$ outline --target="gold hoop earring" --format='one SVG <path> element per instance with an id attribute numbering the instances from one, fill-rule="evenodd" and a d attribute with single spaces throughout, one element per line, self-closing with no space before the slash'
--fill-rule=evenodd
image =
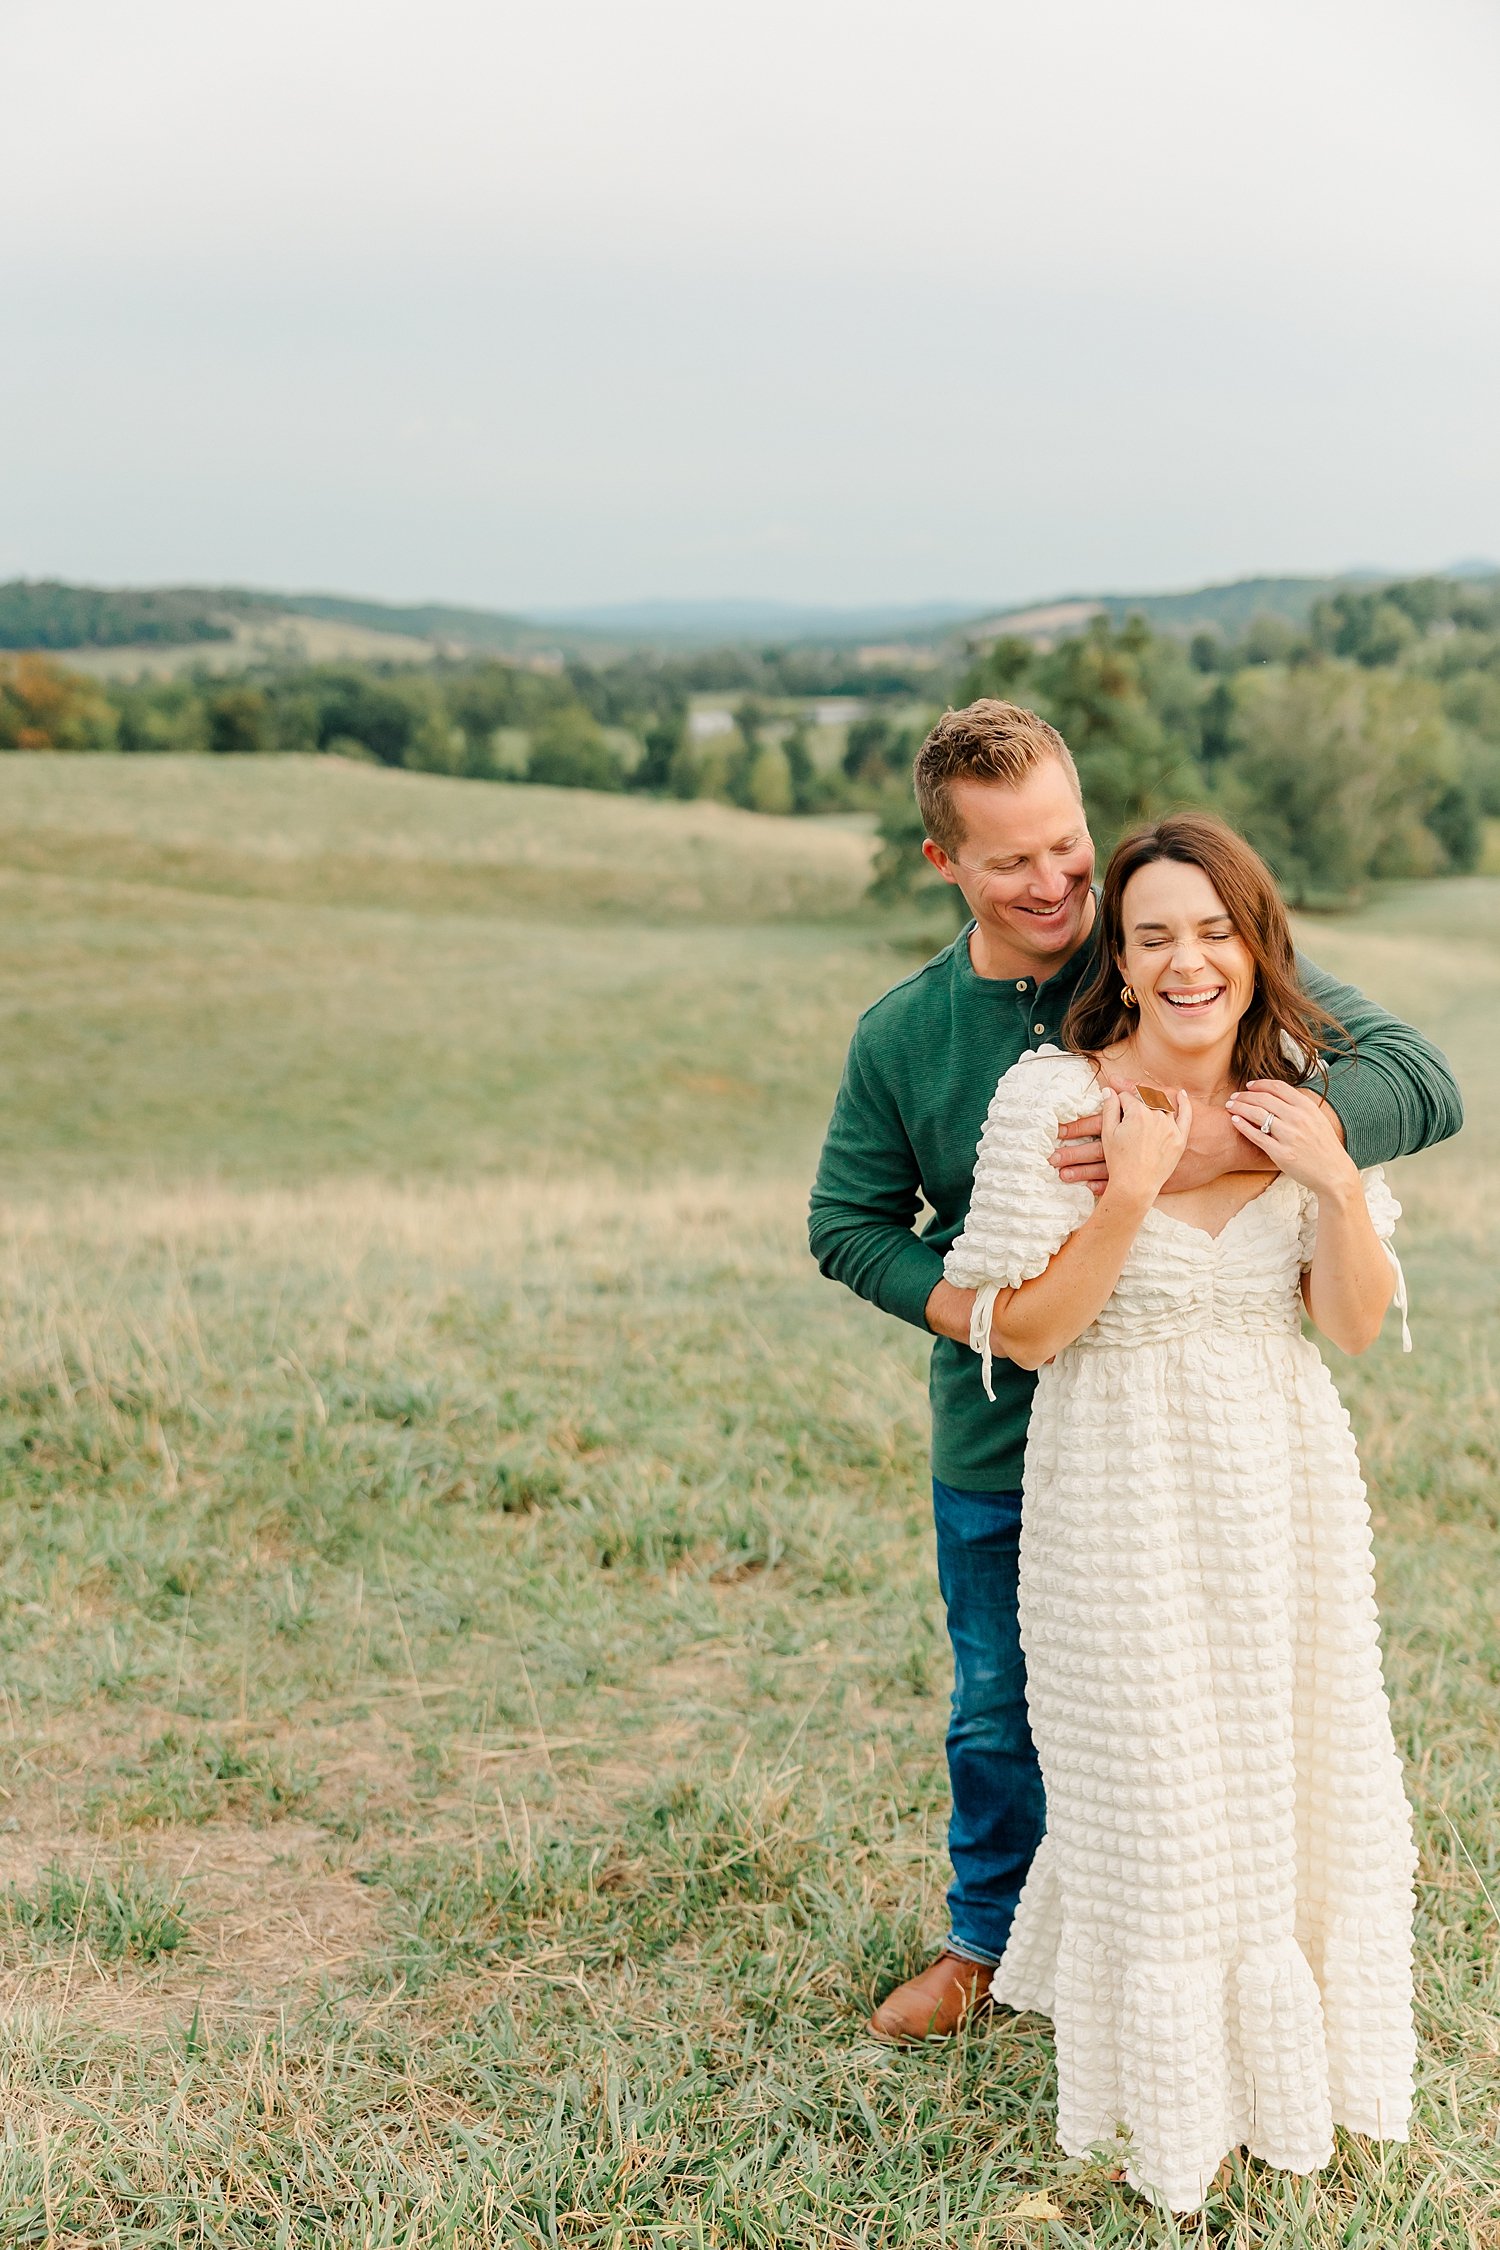
<path id="1" fill-rule="evenodd" d="M 1132 987 L 1128 984 L 1122 986 L 1120 996 L 1122 1003 L 1128 1008 L 1136 1005 L 1136 996 Z"/>

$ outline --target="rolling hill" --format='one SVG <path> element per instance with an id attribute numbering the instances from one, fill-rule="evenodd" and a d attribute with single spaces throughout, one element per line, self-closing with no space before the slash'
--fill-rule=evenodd
<path id="1" fill-rule="evenodd" d="M 652 600 L 522 615 L 442 602 L 393 603 L 340 594 L 218 587 L 103 588 L 24 578 L 0 586 L 0 650 L 38 649 L 94 671 L 166 670 L 203 666 L 224 672 L 266 662 L 374 661 L 419 662 L 442 656 L 494 656 L 513 662 L 547 662 L 570 656 L 603 661 L 635 650 L 678 651 L 728 646 L 846 648 L 891 641 L 926 650 L 954 649 L 1008 631 L 1071 631 L 1101 611 L 1116 622 L 1136 613 L 1163 632 L 1185 634 L 1207 627 L 1232 636 L 1266 613 L 1301 625 L 1317 601 L 1343 587 L 1375 585 L 1392 573 L 1354 572 L 1324 577 L 1258 576 L 1178 591 L 1072 593 L 994 607 L 953 602 L 838 607 L 752 599 Z M 1495 566 L 1469 561 L 1455 570 L 1470 579 L 1500 578 Z"/>

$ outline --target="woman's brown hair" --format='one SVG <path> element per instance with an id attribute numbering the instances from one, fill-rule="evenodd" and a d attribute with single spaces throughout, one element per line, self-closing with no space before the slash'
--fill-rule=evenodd
<path id="1" fill-rule="evenodd" d="M 1270 870 L 1257 853 L 1220 818 L 1206 812 L 1184 812 L 1166 817 L 1127 836 L 1117 845 L 1105 872 L 1099 913 L 1097 965 L 1069 1008 L 1061 1035 L 1072 1051 L 1097 1055 L 1128 1036 L 1136 1017 L 1120 998 L 1124 945 L 1123 898 L 1130 880 L 1144 866 L 1165 860 L 1199 868 L 1208 878 L 1255 965 L 1253 997 L 1238 1026 L 1231 1070 L 1239 1086 L 1259 1077 L 1298 1085 L 1330 1054 L 1354 1052 L 1346 1029 L 1301 990 L 1287 914 Z M 1294 1042 L 1302 1060 L 1291 1059 L 1285 1042 Z"/>

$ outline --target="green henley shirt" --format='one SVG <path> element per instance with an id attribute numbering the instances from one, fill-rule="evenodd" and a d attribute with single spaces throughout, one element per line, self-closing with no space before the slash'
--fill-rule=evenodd
<path id="1" fill-rule="evenodd" d="M 1060 1038 L 1066 1008 L 1095 957 L 1092 936 L 1064 968 L 1045 980 L 981 978 L 970 957 L 971 922 L 950 945 L 879 999 L 858 1021 L 821 1157 L 810 1205 L 809 1244 L 822 1272 L 882 1309 L 925 1331 L 925 1305 L 943 1270 L 943 1254 L 965 1225 L 980 1134 L 996 1083 L 1024 1052 Z M 1348 1151 L 1362 1169 L 1431 1145 L 1456 1133 L 1463 1119 L 1459 1091 L 1444 1057 L 1417 1032 L 1299 956 L 1303 988 L 1347 1029 L 1358 1055 L 1332 1064 L 1329 1096 L 1344 1126 Z M 983 1395 L 978 1357 L 964 1344 L 938 1336 L 931 1357 L 932 1470 L 940 1481 L 971 1491 L 1018 1491 L 1035 1376 L 1004 1360 L 994 1361 L 994 1404 Z M 932 1212 L 919 1234 L 913 1230 L 923 1198 Z"/>

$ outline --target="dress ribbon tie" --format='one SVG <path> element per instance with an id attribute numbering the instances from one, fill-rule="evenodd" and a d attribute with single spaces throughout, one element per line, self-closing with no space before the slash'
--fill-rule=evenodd
<path id="1" fill-rule="evenodd" d="M 988 1399 L 993 1402 L 995 1397 L 992 1378 L 993 1359 L 991 1329 L 994 1305 L 1003 1284 L 991 1281 L 984 1284 L 977 1292 L 971 1312 L 969 1338 L 971 1349 L 980 1355 L 983 1386 Z"/>

